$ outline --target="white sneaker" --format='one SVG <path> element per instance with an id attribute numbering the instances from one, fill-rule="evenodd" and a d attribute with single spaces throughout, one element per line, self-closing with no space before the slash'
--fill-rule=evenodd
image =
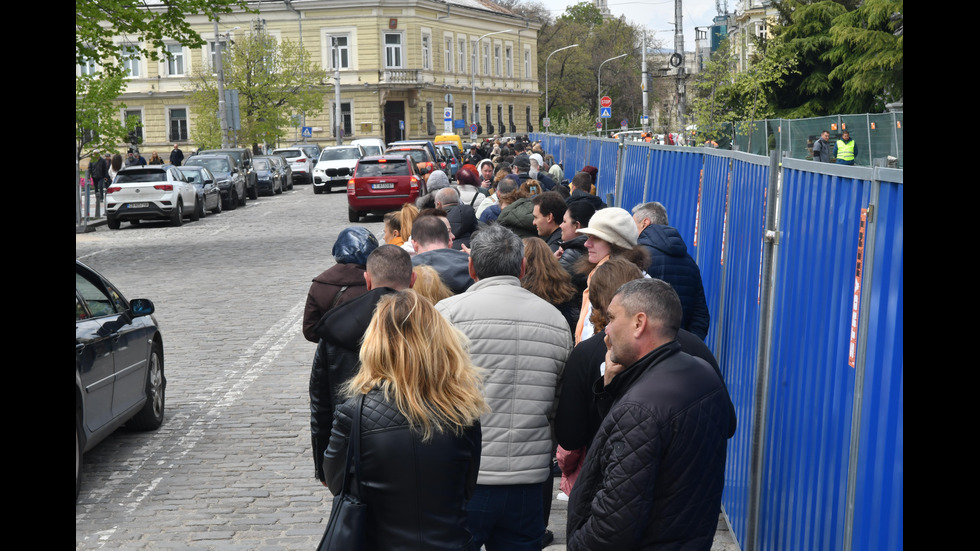
<path id="1" fill-rule="evenodd" d="M 570 497 L 563 492 L 561 491 L 557 493 L 556 498 L 557 500 L 562 501 L 568 501 Z"/>

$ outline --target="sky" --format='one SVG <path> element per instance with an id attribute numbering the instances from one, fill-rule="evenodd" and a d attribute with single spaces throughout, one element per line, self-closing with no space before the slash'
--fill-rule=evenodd
<path id="1" fill-rule="evenodd" d="M 643 25 L 648 29 L 655 31 L 658 39 L 663 40 L 666 48 L 673 49 L 674 37 L 674 0 L 607 0 L 608 9 L 617 17 L 625 15 L 627 21 Z M 684 37 L 684 50 L 694 51 L 695 26 L 710 26 L 717 13 L 715 0 L 682 0 L 682 6 Z M 549 9 L 553 18 L 563 14 L 567 6 L 577 4 L 580 0 L 538 0 Z M 728 11 L 733 12 L 737 6 L 737 0 L 728 0 Z M 726 3 L 722 0 L 722 7 Z"/>

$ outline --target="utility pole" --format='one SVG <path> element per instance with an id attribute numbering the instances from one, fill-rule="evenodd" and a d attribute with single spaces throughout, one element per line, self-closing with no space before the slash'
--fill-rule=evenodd
<path id="1" fill-rule="evenodd" d="M 647 47 L 646 36 L 646 32 L 644 29 L 642 45 L 641 78 L 642 102 L 642 126 L 643 132 L 649 132 L 648 89 L 648 73 L 646 55 Z"/>
<path id="2" fill-rule="evenodd" d="M 686 92 L 684 54 L 684 47 L 682 17 L 682 0 L 675 0 L 675 54 L 681 55 L 681 61 L 677 69 L 678 123 L 683 126 L 686 115 Z"/>
<path id="3" fill-rule="evenodd" d="M 338 42 L 338 38 L 336 36 L 332 38 L 332 45 L 334 52 L 334 65 L 335 69 L 334 73 L 335 85 L 335 125 L 336 145 L 343 145 L 343 125 L 341 107 L 340 74 L 340 54 Z"/>
<path id="4" fill-rule="evenodd" d="M 215 19 L 214 24 L 215 46 L 215 62 L 217 74 L 218 112 L 221 134 L 221 146 L 224 150 L 229 147 L 228 140 L 228 131 L 227 108 L 225 100 L 224 82 L 221 39 L 218 26 L 218 20 Z"/>

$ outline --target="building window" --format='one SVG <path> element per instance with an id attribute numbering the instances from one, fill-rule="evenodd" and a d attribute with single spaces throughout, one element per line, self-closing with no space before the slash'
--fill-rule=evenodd
<path id="1" fill-rule="evenodd" d="M 139 51 L 133 46 L 123 48 L 123 65 L 126 77 L 133 78 L 138 78 L 141 76 Z"/>
<path id="2" fill-rule="evenodd" d="M 422 68 L 425 70 L 431 70 L 431 35 L 424 33 L 422 35 Z"/>
<path id="3" fill-rule="evenodd" d="M 514 108 L 513 104 L 508 106 L 509 120 L 509 128 L 511 133 L 517 132 L 516 125 L 514 119 Z"/>
<path id="4" fill-rule="evenodd" d="M 532 124 L 531 106 L 527 104 L 526 109 L 526 131 L 529 133 L 534 132 Z"/>
<path id="5" fill-rule="evenodd" d="M 468 116 L 467 105 L 466 103 L 462 103 L 461 107 L 462 111 L 461 116 L 461 120 L 469 122 Z"/>
<path id="6" fill-rule="evenodd" d="M 223 56 L 227 54 L 228 44 L 226 40 L 209 40 L 207 46 L 208 57 L 207 62 L 212 72 L 217 72 L 217 63 L 218 61 L 216 56 L 219 42 L 220 44 L 220 48 Z"/>
<path id="7" fill-rule="evenodd" d="M 402 43 L 402 37 L 401 33 L 384 33 L 385 57 L 385 68 L 400 68 L 403 66 Z"/>
<path id="8" fill-rule="evenodd" d="M 531 79 L 531 52 L 529 47 L 525 49 L 524 54 L 525 79 Z"/>
<path id="9" fill-rule="evenodd" d="M 488 43 L 483 45 L 483 75 L 490 75 L 490 51 L 491 45 Z"/>
<path id="10" fill-rule="evenodd" d="M 466 39 L 461 37 L 458 41 L 458 65 L 457 69 L 459 73 L 466 73 Z"/>
<path id="11" fill-rule="evenodd" d="M 186 108 L 170 108 L 168 115 L 170 132 L 169 137 L 169 142 L 179 142 L 188 140 L 188 121 Z"/>
<path id="12" fill-rule="evenodd" d="M 505 56 L 506 76 L 512 79 L 513 75 L 513 52 L 511 46 L 505 46 Z"/>
<path id="13" fill-rule="evenodd" d="M 502 134 L 507 132 L 507 128 L 504 122 L 502 112 L 503 114 L 503 104 L 498 104 L 497 114 L 498 118 L 499 132 Z"/>
<path id="14" fill-rule="evenodd" d="M 128 109 L 123 111 L 123 123 L 126 124 L 127 120 L 132 117 L 138 120 L 138 124 L 135 129 L 130 132 L 127 141 L 132 144 L 141 144 L 143 141 L 143 118 L 141 109 Z"/>
<path id="15" fill-rule="evenodd" d="M 79 75 L 82 76 L 95 75 L 98 71 L 98 67 L 97 63 L 93 60 L 87 58 L 83 64 L 79 66 Z"/>
<path id="16" fill-rule="evenodd" d="M 340 107 L 341 122 L 343 129 L 343 136 L 351 136 L 353 127 L 352 124 L 352 107 L 350 102 L 341 102 Z M 331 103 L 331 120 L 336 122 L 336 103 Z M 332 135 L 336 137 L 337 124 L 332 124 Z"/>
<path id="17" fill-rule="evenodd" d="M 453 47 L 453 37 L 448 35 L 445 39 L 445 63 L 444 68 L 446 72 L 453 72 L 453 62 L 454 58 Z"/>
<path id="18" fill-rule="evenodd" d="M 502 68 L 501 49 L 501 45 L 495 43 L 494 48 L 494 74 L 497 76 L 502 76 Z"/>
<path id="19" fill-rule="evenodd" d="M 330 69 L 335 70 L 339 67 L 340 70 L 350 69 L 350 39 L 348 35 L 336 35 L 329 37 L 330 41 Z M 339 66 L 338 63 L 338 56 L 339 58 Z"/>
<path id="20" fill-rule="evenodd" d="M 167 74 L 170 76 L 182 76 L 185 74 L 183 45 L 177 44 L 171 44 L 167 46 Z"/>

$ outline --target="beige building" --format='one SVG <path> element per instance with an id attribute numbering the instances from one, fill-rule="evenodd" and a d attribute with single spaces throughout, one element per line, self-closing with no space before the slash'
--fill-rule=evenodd
<path id="1" fill-rule="evenodd" d="M 754 39 L 764 40 L 768 38 L 771 26 L 777 21 L 778 12 L 772 5 L 771 0 L 742 0 L 738 9 L 731 19 L 729 29 L 730 41 L 736 55 L 739 73 L 748 70 L 751 58 L 756 50 L 756 43 Z"/>
<path id="2" fill-rule="evenodd" d="M 221 17 L 218 35 L 234 37 L 260 28 L 278 39 L 301 43 L 328 73 L 322 85 L 323 111 L 306 119 L 305 126 L 314 128 L 311 142 L 327 145 L 334 144 L 335 90 L 333 86 L 335 63 L 340 67 L 341 113 L 344 140 L 378 136 L 390 141 L 401 138 L 429 138 L 444 132 L 445 107 L 453 107 L 453 119 L 466 121 L 466 128 L 454 128 L 454 132 L 468 137 L 470 123 L 478 116 L 481 135 L 525 133 L 535 130 L 538 118 L 537 34 L 540 25 L 513 14 L 487 0 L 293 0 L 289 2 L 253 2 L 258 13 L 235 13 Z M 120 117 L 135 115 L 141 119 L 142 150 L 146 156 L 157 150 L 165 159 L 173 142 L 186 151 L 195 147 L 190 139 L 196 113 L 189 97 L 190 79 L 198 70 L 211 66 L 216 38 L 212 21 L 193 15 L 189 19 L 208 44 L 196 50 L 174 43 L 167 47 L 172 56 L 159 62 L 137 58 L 127 61 L 128 87 L 120 98 Z M 289 131 L 282 145 L 293 143 L 299 137 L 299 126 Z M 475 86 L 476 102 L 471 99 Z"/>

